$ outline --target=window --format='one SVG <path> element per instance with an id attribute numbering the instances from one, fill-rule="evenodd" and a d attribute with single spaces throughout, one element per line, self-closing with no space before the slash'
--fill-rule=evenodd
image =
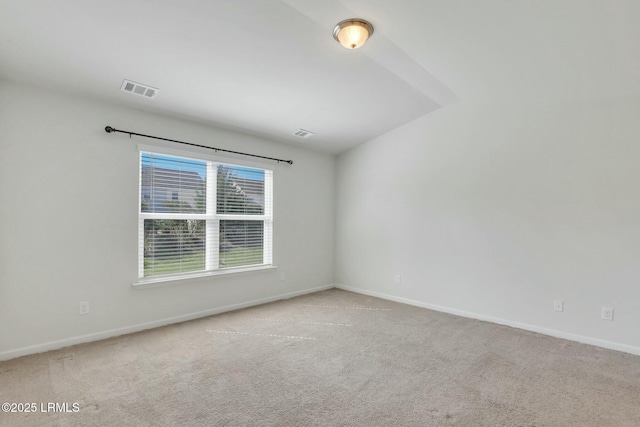
<path id="1" fill-rule="evenodd" d="M 180 276 L 240 267 L 272 265 L 272 171 L 203 160 L 146 152 L 142 152 L 140 164 L 139 257 L 139 278 L 148 278 L 174 275 Z"/>

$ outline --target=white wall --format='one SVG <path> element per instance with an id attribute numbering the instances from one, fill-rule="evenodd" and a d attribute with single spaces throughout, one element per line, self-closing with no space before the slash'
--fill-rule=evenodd
<path id="1" fill-rule="evenodd" d="M 25 354 L 200 315 L 231 307 L 331 285 L 333 276 L 334 157 L 254 137 L 121 107 L 0 81 L 0 360 Z M 179 285 L 140 290 L 131 286 L 137 279 L 138 143 L 153 144 L 152 140 L 105 133 L 106 126 L 212 146 L 295 160 L 293 166 L 276 164 L 274 175 L 274 263 L 280 267 L 274 271 L 202 279 Z M 78 316 L 79 301 L 90 301 L 90 315 Z"/>
<path id="2" fill-rule="evenodd" d="M 337 162 L 336 229 L 336 283 L 346 288 L 447 311 L 640 354 L 640 122 L 640 102 L 622 101 L 586 104 L 546 105 L 460 105 L 440 110 L 340 155 Z M 615 307 L 614 322 L 600 320 L 601 306 Z M 553 312 L 553 299 L 565 300 L 565 312 Z M 401 274 L 401 284 L 394 284 L 395 274 Z"/>

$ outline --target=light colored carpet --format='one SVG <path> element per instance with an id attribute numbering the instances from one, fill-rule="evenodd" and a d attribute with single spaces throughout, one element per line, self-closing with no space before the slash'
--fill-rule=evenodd
<path id="1" fill-rule="evenodd" d="M 78 413 L 0 413 L 0 426 L 527 426 L 640 426 L 640 357 L 333 289 L 318 293 L 112 339 L 20 358 L 0 363 L 0 402 L 63 402 L 80 404 Z"/>

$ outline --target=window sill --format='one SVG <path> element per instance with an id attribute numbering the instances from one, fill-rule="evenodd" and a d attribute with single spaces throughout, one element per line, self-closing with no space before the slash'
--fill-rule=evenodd
<path id="1" fill-rule="evenodd" d="M 157 278 L 141 279 L 137 282 L 132 284 L 133 289 L 144 289 L 168 286 L 178 284 L 183 284 L 208 278 L 231 275 L 238 275 L 262 272 L 276 269 L 279 267 L 272 265 L 262 265 L 258 266 L 233 268 L 208 272 L 164 277 Z"/>

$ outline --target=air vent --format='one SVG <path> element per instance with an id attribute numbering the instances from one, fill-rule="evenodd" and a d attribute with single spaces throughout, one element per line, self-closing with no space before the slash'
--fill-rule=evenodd
<path id="1" fill-rule="evenodd" d="M 293 135 L 302 138 L 308 138 L 314 135 L 314 133 L 303 129 L 299 129 L 299 130 L 293 133 Z"/>
<path id="2" fill-rule="evenodd" d="M 138 95 L 148 98 L 153 98 L 158 94 L 158 89 L 145 85 L 131 81 L 127 80 L 123 80 L 122 87 L 121 85 L 121 90 L 127 92 Z"/>

